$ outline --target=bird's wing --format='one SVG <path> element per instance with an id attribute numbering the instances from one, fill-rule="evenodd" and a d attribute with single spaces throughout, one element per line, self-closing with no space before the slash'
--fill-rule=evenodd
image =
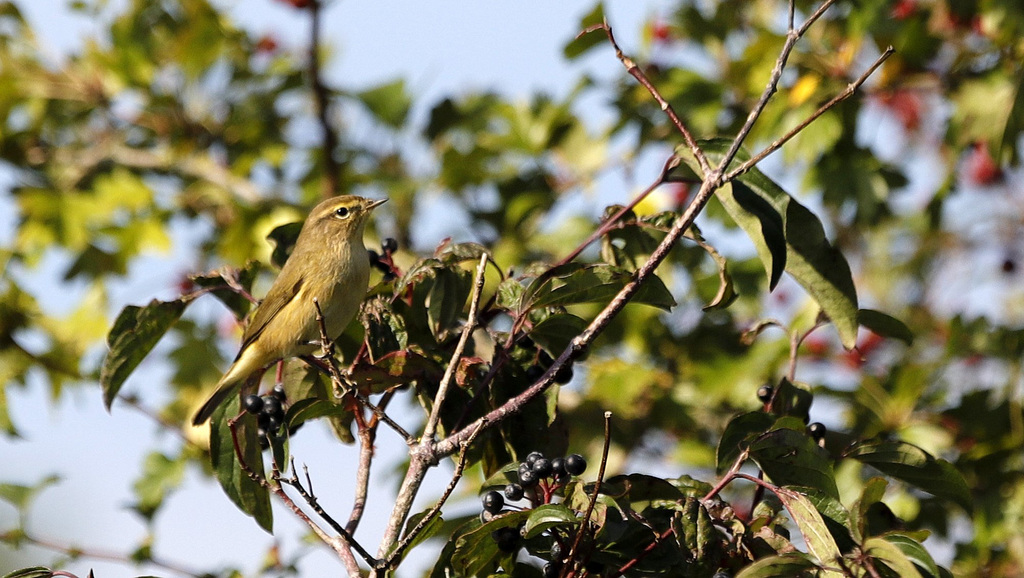
<path id="1" fill-rule="evenodd" d="M 301 276 L 297 281 L 290 286 L 282 286 L 274 285 L 257 308 L 243 334 L 242 342 L 239 352 L 239 358 L 249 344 L 255 341 L 276 316 L 293 300 L 298 296 L 303 284 Z"/>

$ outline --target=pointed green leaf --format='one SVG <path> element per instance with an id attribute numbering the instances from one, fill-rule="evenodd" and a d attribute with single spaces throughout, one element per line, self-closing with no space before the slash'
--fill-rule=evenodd
<path id="1" fill-rule="evenodd" d="M 240 396 L 234 395 L 217 409 L 210 420 L 210 449 L 213 468 L 218 480 L 228 497 L 246 514 L 253 517 L 264 530 L 272 534 L 273 518 L 270 504 L 269 491 L 251 478 L 241 467 L 227 419 L 240 413 Z M 236 424 L 239 445 L 244 462 L 250 471 L 259 476 L 265 475 L 261 449 L 256 434 L 255 417 L 246 413 Z"/>
<path id="2" fill-rule="evenodd" d="M 564 47 L 563 54 L 566 59 L 572 60 L 577 58 L 599 44 L 603 43 L 607 38 L 603 30 L 599 30 L 585 34 L 573 39 Z M 600 24 L 604 19 L 604 12 L 603 3 L 599 2 L 593 9 L 582 18 L 579 27 L 580 32 L 588 27 L 596 24 Z"/>
<path id="3" fill-rule="evenodd" d="M 776 485 L 808 486 L 817 489 L 834 498 L 839 497 L 832 465 L 832 461 L 828 454 L 813 441 L 805 432 L 783 427 L 779 427 L 760 436 L 750 445 L 751 457 L 771 480 Z M 793 418 L 782 418 L 794 421 L 800 421 Z"/>
<path id="4" fill-rule="evenodd" d="M 904 553 L 901 549 L 894 544 L 880 537 L 871 537 L 864 542 L 863 547 L 865 554 L 883 563 L 893 571 L 898 576 L 902 578 L 921 578 L 921 574 L 915 565 Z"/>
<path id="5" fill-rule="evenodd" d="M 950 462 L 932 456 L 922 449 L 914 445 L 900 441 L 871 440 L 855 444 L 846 454 L 887 474 L 910 484 L 924 491 L 956 503 L 970 513 L 973 508 L 970 491 L 963 477 Z"/>
<path id="6" fill-rule="evenodd" d="M 901 321 L 884 313 L 875 310 L 867 309 L 860 309 L 857 316 L 858 324 L 883 337 L 891 338 L 899 340 L 909 345 L 913 344 L 914 336 L 911 330 Z"/>
<path id="7" fill-rule="evenodd" d="M 819 219 L 758 169 L 754 168 L 717 191 L 716 195 L 730 216 L 747 234 L 754 244 L 768 274 L 771 288 L 777 283 L 783 269 L 791 274 L 808 292 L 835 325 L 844 347 L 855 347 L 857 332 L 857 296 L 850 269 L 845 257 L 827 239 Z M 731 144 L 725 138 L 701 141 L 700 146 L 714 163 L 720 160 Z M 699 167 L 687 148 L 679 151 L 687 166 L 685 170 L 700 175 Z M 735 159 L 741 161 L 750 157 L 742 150 Z"/>
<path id="8" fill-rule="evenodd" d="M 403 127 L 411 106 L 411 98 L 406 89 L 405 80 L 401 78 L 355 94 L 356 96 L 379 121 L 392 128 L 399 129 Z"/>
<path id="9" fill-rule="evenodd" d="M 744 230 L 754 243 L 759 257 L 763 264 L 769 279 L 769 290 L 773 290 L 779 282 L 787 264 L 787 247 L 783 217 L 773 205 L 759 196 L 749 187 L 742 182 L 726 183 L 715 195 L 722 203 L 733 220 Z"/>
<path id="10" fill-rule="evenodd" d="M 817 559 L 822 566 L 835 567 L 835 562 L 841 555 L 838 547 L 827 527 L 822 517 L 807 497 L 795 491 L 785 488 L 778 488 L 776 494 L 788 511 L 804 539 L 809 553 Z M 822 575 L 833 575 L 842 576 L 837 572 L 826 572 Z"/>
<path id="11" fill-rule="evenodd" d="M 745 567 L 734 578 L 809 578 L 818 576 L 818 567 L 807 555 L 797 552 L 763 558 Z"/>
<path id="12" fill-rule="evenodd" d="M 102 367 L 100 377 L 100 383 L 103 390 L 105 407 L 109 410 L 120 389 L 127 378 L 167 331 L 181 316 L 190 300 L 186 298 L 166 302 L 154 300 L 144 307 L 128 306 L 122 310 L 109 332 L 107 339 L 109 350 Z"/>
<path id="13" fill-rule="evenodd" d="M 632 274 L 622 269 L 608 265 L 586 265 L 572 263 L 553 268 L 550 273 L 537 278 L 526 290 L 522 299 L 522 306 L 530 308 L 565 306 L 583 303 L 603 303 L 611 300 L 632 278 Z M 651 275 L 633 297 L 632 302 L 651 305 L 666 310 L 671 309 L 675 304 L 674 298 L 657 275 Z"/>
<path id="14" fill-rule="evenodd" d="M 768 431 L 775 422 L 776 418 L 762 411 L 754 411 L 736 416 L 729 422 L 721 436 L 717 451 L 716 469 L 718 473 L 722 473 L 731 467 L 742 451 L 746 449 L 756 437 Z"/>
<path id="15" fill-rule="evenodd" d="M 31 567 L 17 570 L 4 575 L 3 578 L 52 578 L 54 571 L 45 567 Z"/>
<path id="16" fill-rule="evenodd" d="M 20 511 L 26 510 L 37 495 L 46 488 L 60 481 L 61 477 L 54 475 L 49 475 L 33 486 L 5 483 L 0 483 L 0 499 L 9 503 Z"/>
<path id="17" fill-rule="evenodd" d="M 579 524 L 575 512 L 563 504 L 544 504 L 531 510 L 522 531 L 523 536 L 528 539 L 532 538 L 551 528 L 556 526 L 571 530 Z"/>
<path id="18" fill-rule="evenodd" d="M 919 541 L 905 534 L 894 532 L 881 536 L 881 538 L 897 547 L 917 568 L 922 575 L 932 578 L 940 578 L 942 575 L 940 569 L 930 554 Z"/>

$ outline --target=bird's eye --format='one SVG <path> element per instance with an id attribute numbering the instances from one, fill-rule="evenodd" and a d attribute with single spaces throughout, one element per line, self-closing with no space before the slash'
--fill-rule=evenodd
<path id="1" fill-rule="evenodd" d="M 350 214 L 350 209 L 346 207 L 341 207 L 335 210 L 335 215 L 340 218 L 347 218 Z"/>

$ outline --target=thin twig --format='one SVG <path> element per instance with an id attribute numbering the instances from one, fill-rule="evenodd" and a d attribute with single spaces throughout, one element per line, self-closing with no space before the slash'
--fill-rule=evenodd
<path id="1" fill-rule="evenodd" d="M 775 93 L 789 57 L 796 43 L 811 25 L 819 19 L 836 0 L 825 0 L 819 7 L 804 23 L 800 28 L 795 30 L 791 28 L 787 34 L 785 42 L 776 61 L 768 82 L 758 101 L 750 111 L 745 122 L 717 167 L 719 172 L 724 173 L 736 155 L 769 101 Z"/>
<path id="2" fill-rule="evenodd" d="M 808 126 L 814 121 L 837 104 L 853 95 L 877 69 L 887 59 L 894 53 L 894 48 L 890 45 L 874 62 L 865 72 L 852 82 L 841 92 L 820 107 L 803 121 L 785 134 L 774 141 L 764 149 L 728 173 L 725 177 L 725 181 L 730 181 L 747 172 L 766 157 L 776 151 Z"/>
<path id="3" fill-rule="evenodd" d="M 478 308 L 484 282 L 484 275 L 489 256 L 485 253 L 481 256 L 476 272 L 476 276 L 467 319 L 458 342 L 436 392 L 430 415 L 425 426 L 422 437 L 423 440 L 433 440 L 440 418 L 441 408 L 446 397 L 448 388 L 462 357 L 470 336 L 475 328 Z"/>
<path id="4" fill-rule="evenodd" d="M 351 565 L 355 563 L 350 548 L 364 551 L 354 539 L 346 539 L 343 533 L 340 541 L 327 533 L 299 507 L 283 489 L 280 483 L 271 483 L 262 475 L 254 471 L 245 460 L 238 437 L 237 418 L 228 419 L 228 426 L 231 434 L 235 456 L 238 461 L 240 469 L 253 481 L 265 489 L 273 493 L 302 521 L 316 534 L 319 539 L 332 548 L 351 571 Z M 329 516 L 324 519 L 330 521 Z M 358 565 L 356 565 L 357 572 L 358 576 Z"/>
<path id="5" fill-rule="evenodd" d="M 478 426 L 476 430 L 462 446 L 454 473 L 448 485 L 440 498 L 431 509 L 399 543 L 389 557 L 380 564 L 384 569 L 396 567 L 402 555 L 412 542 L 440 512 L 443 506 L 455 490 L 464 472 L 469 450 L 482 428 Z"/>
<path id="6" fill-rule="evenodd" d="M 590 27 L 584 30 L 580 35 L 597 30 L 603 29 L 617 57 L 626 68 L 627 73 L 634 77 L 655 99 L 677 129 L 682 135 L 689 149 L 697 160 L 703 172 L 709 172 L 711 168 L 707 157 L 697 144 L 696 140 L 670 104 L 663 97 L 658 90 L 634 61 L 623 53 L 615 39 L 611 27 L 605 20 L 602 24 Z"/>
<path id="7" fill-rule="evenodd" d="M 604 414 L 604 437 L 601 461 L 599 467 L 598 475 L 593 488 L 587 508 L 581 521 L 580 525 L 568 554 L 568 559 L 571 561 L 575 560 L 575 557 L 583 537 L 586 532 L 598 498 L 605 473 L 610 445 L 611 433 L 611 422 L 612 412 L 606 411 Z"/>
<path id="8" fill-rule="evenodd" d="M 374 454 L 374 446 L 376 435 L 376 427 L 372 425 L 362 425 L 359 430 L 360 447 L 359 462 L 356 472 L 355 486 L 356 486 L 353 505 L 346 528 L 351 533 L 355 532 L 363 515 L 367 501 L 370 477 L 370 471 Z"/>
<path id="9" fill-rule="evenodd" d="M 287 478 L 279 476 L 274 479 L 278 482 L 294 488 L 308 505 L 350 546 L 372 567 L 377 564 L 377 560 L 365 550 L 359 542 L 339 523 L 330 516 L 320 505 L 317 498 L 313 492 L 311 479 L 309 475 L 308 468 L 304 466 L 304 473 L 306 480 L 305 488 L 298 477 L 293 457 L 291 463 L 292 476 Z"/>
<path id="10" fill-rule="evenodd" d="M 739 471 L 749 456 L 749 449 L 744 449 L 727 472 L 722 478 L 700 501 L 707 502 L 716 496 L 727 485 L 736 477 Z"/>
<path id="11" fill-rule="evenodd" d="M 379 556 L 384 557 L 398 538 L 399 532 L 411 509 L 413 500 L 419 491 L 428 469 L 438 463 L 438 455 L 435 450 L 434 436 L 439 419 L 441 405 L 444 401 L 445 393 L 454 371 L 458 364 L 467 341 L 476 323 L 477 311 L 484 279 L 484 274 L 489 255 L 483 254 L 477 269 L 475 284 L 467 320 L 458 344 L 439 386 L 429 418 L 420 441 L 410 453 L 410 461 L 408 469 L 401 485 L 378 552 Z M 473 429 L 477 431 L 485 428 L 487 422 L 478 420 Z M 460 444 L 476 434 L 471 431 L 460 440 Z"/>
<path id="12" fill-rule="evenodd" d="M 144 564 L 158 567 L 164 570 L 185 576 L 191 576 L 197 578 L 208 575 L 207 573 L 185 568 L 176 564 L 151 556 L 143 560 L 136 560 L 130 555 L 104 550 L 62 545 L 54 541 L 42 538 L 21 530 L 18 536 L 19 540 L 35 546 L 63 554 L 71 558 L 85 558 L 108 561 L 137 567 Z M 57 576 L 58 572 L 54 572 L 52 576 Z M 72 577 L 72 574 L 65 574 Z"/>
<path id="13" fill-rule="evenodd" d="M 336 391 L 340 391 L 345 394 L 351 394 L 363 405 L 372 411 L 375 416 L 401 435 L 407 444 L 415 443 L 415 438 L 396 422 L 389 417 L 382 409 L 374 404 L 364 395 L 354 387 L 347 387 L 343 374 L 333 353 L 334 344 L 328 336 L 326 330 L 326 323 L 318 299 L 314 298 L 313 302 L 319 329 L 322 352 L 326 360 L 332 382 Z M 310 363 L 315 367 L 321 367 L 315 363 Z M 302 358 L 308 362 L 307 356 Z"/>

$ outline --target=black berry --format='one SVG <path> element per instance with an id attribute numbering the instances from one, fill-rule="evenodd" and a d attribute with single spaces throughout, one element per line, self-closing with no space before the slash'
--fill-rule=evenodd
<path id="1" fill-rule="evenodd" d="M 822 423 L 818 422 L 814 422 L 807 426 L 807 431 L 815 441 L 819 441 L 824 438 L 827 432 L 827 428 Z"/>
<path id="2" fill-rule="evenodd" d="M 257 395 L 251 394 L 253 395 L 247 395 L 243 400 L 243 406 L 246 412 L 255 415 L 259 414 L 263 408 L 263 399 Z"/>
<path id="3" fill-rule="evenodd" d="M 557 578 L 560 576 L 562 567 L 561 563 L 549 562 L 544 565 L 543 570 L 543 578 Z"/>
<path id="4" fill-rule="evenodd" d="M 520 472 L 519 477 L 519 481 L 521 485 L 525 488 L 529 488 L 535 486 L 539 481 L 538 476 L 531 471 L 526 471 L 524 472 Z"/>
<path id="5" fill-rule="evenodd" d="M 571 475 L 577 476 L 582 474 L 586 469 L 587 463 L 584 457 L 579 454 L 571 454 L 565 458 L 565 471 Z"/>
<path id="6" fill-rule="evenodd" d="M 382 249 L 386 255 L 397 251 L 398 247 L 398 243 L 396 239 L 389 237 L 382 242 Z"/>
<path id="7" fill-rule="evenodd" d="M 282 424 L 282 420 L 276 415 L 272 415 L 268 417 L 267 424 L 267 430 L 271 432 L 277 432 L 280 428 Z"/>
<path id="8" fill-rule="evenodd" d="M 263 396 L 263 408 L 261 413 L 265 414 L 268 416 L 276 416 L 280 417 L 283 416 L 283 408 L 281 400 L 271 395 Z"/>
<path id="9" fill-rule="evenodd" d="M 524 496 L 524 489 L 520 484 L 514 483 L 510 483 L 505 487 L 504 492 L 505 498 L 511 501 L 516 501 L 521 500 Z"/>
<path id="10" fill-rule="evenodd" d="M 769 385 L 762 385 L 757 391 L 757 398 L 763 403 L 768 403 L 771 399 L 773 395 L 774 391 L 773 387 Z"/>
<path id="11" fill-rule="evenodd" d="M 545 369 L 539 365 L 531 365 L 526 369 L 525 376 L 527 380 L 532 383 L 538 381 L 542 377 L 545 372 Z"/>
<path id="12" fill-rule="evenodd" d="M 257 435 L 259 443 L 261 449 L 267 449 L 270 444 L 267 434 L 266 430 L 262 428 L 257 428 Z"/>
<path id="13" fill-rule="evenodd" d="M 556 478 L 556 479 L 565 475 L 568 473 L 565 468 L 565 458 L 558 457 L 551 460 L 551 475 Z"/>
<path id="14" fill-rule="evenodd" d="M 544 454 L 538 451 L 535 451 L 528 454 L 524 462 L 525 463 L 532 467 L 533 463 L 540 459 L 545 457 Z"/>
<path id="15" fill-rule="evenodd" d="M 551 460 L 544 458 L 540 458 L 535 461 L 532 466 L 532 472 L 539 478 L 545 478 L 552 474 L 552 467 Z"/>
<path id="16" fill-rule="evenodd" d="M 505 527 L 492 532 L 492 537 L 495 541 L 499 549 L 505 552 L 513 552 L 518 549 L 520 536 L 517 529 L 509 527 Z"/>
<path id="17" fill-rule="evenodd" d="M 491 514 L 495 514 L 501 511 L 504 506 L 504 498 L 498 491 L 488 491 L 482 498 L 483 509 Z"/>
<path id="18" fill-rule="evenodd" d="M 371 266 L 375 266 L 379 263 L 380 255 L 376 251 L 372 250 L 367 250 L 368 258 Z"/>
<path id="19" fill-rule="evenodd" d="M 286 401 L 286 396 L 283 384 L 276 384 L 271 391 L 270 395 L 275 398 L 282 402 Z"/>
<path id="20" fill-rule="evenodd" d="M 558 384 L 566 384 L 573 379 L 573 370 L 571 364 L 567 363 L 561 367 L 555 374 L 553 381 Z"/>

